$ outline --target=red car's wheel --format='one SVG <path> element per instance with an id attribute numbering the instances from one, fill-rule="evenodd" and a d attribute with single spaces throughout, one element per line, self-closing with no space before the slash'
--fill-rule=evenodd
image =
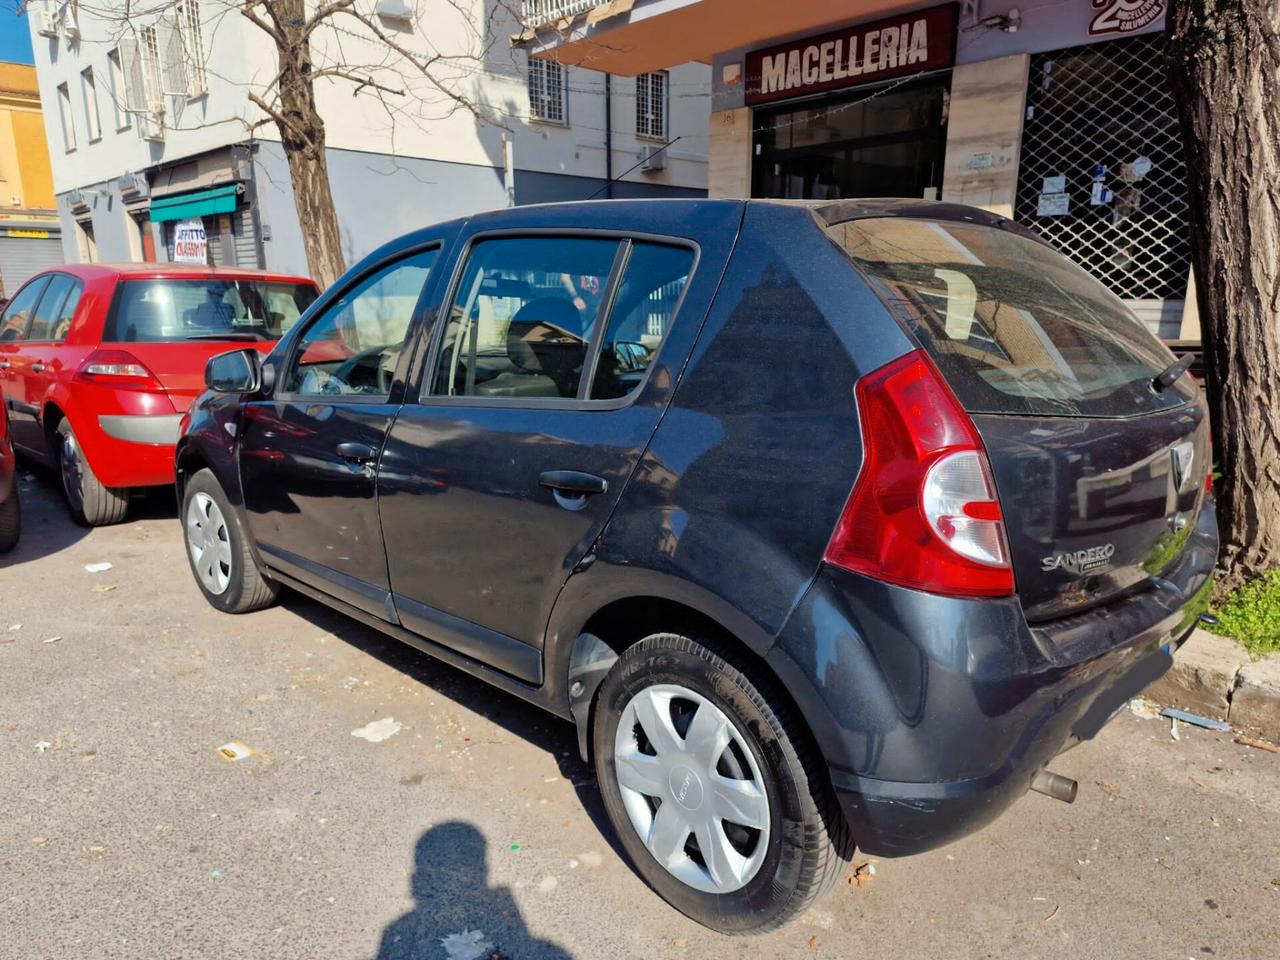
<path id="1" fill-rule="evenodd" d="M 78 524 L 89 526 L 103 526 L 121 522 L 126 515 L 129 498 L 129 489 L 108 487 L 99 481 L 85 457 L 69 421 L 64 419 L 57 427 L 57 446 L 59 466 L 63 489 L 72 516 Z"/>

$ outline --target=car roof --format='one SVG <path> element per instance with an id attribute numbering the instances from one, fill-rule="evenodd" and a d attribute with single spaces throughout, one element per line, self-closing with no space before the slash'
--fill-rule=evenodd
<path id="1" fill-rule="evenodd" d="M 63 272 L 85 280 L 127 277 L 134 279 L 200 279 L 211 278 L 231 280 L 261 280 L 310 284 L 315 282 L 307 277 L 256 269 L 225 267 L 211 267 L 194 264 L 125 262 L 118 263 L 67 264 L 49 268 L 46 272 Z"/>

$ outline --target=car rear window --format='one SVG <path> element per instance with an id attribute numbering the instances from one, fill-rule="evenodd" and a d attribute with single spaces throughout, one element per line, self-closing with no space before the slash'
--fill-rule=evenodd
<path id="1" fill-rule="evenodd" d="M 115 307 L 104 331 L 103 340 L 109 342 L 154 342 L 196 340 L 275 340 L 280 338 L 316 298 L 316 289 L 310 284 L 206 277 L 202 278 L 127 280 L 122 282 Z"/>
<path id="2" fill-rule="evenodd" d="M 992 227 L 910 218 L 872 218 L 829 226 L 828 234 L 877 287 L 888 304 L 930 354 L 967 410 L 976 413 L 1101 417 L 1130 416 L 1179 405 L 1195 394 L 1188 378 L 1160 394 L 1151 389 L 1152 379 L 1174 361 L 1172 355 L 1117 297 L 1066 258 L 1035 240 Z"/>

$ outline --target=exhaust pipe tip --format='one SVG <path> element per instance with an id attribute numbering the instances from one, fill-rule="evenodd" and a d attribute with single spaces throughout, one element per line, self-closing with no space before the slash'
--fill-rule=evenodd
<path id="1" fill-rule="evenodd" d="M 1045 769 L 1036 772 L 1031 784 L 1032 790 L 1043 794 L 1066 803 L 1074 803 L 1078 792 L 1078 782 L 1072 779 Z"/>

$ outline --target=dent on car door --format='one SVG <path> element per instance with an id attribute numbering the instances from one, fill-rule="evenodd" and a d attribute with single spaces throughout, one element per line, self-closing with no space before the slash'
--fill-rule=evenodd
<path id="1" fill-rule="evenodd" d="M 245 403 L 239 459 L 248 524 L 267 563 L 282 572 L 317 585 L 342 600 L 375 615 L 390 617 L 387 575 L 375 495 L 374 467 L 388 428 L 402 401 L 404 376 L 438 247 L 432 247 L 382 263 L 360 276 L 309 321 L 292 342 L 272 395 Z"/>
<path id="2" fill-rule="evenodd" d="M 558 591 L 600 533 L 659 419 L 701 316 L 675 316 L 694 270 L 696 251 L 688 244 L 596 236 L 510 236 L 475 239 L 441 318 L 420 397 L 406 404 L 391 429 L 379 469 L 379 500 L 394 601 L 402 624 L 530 683 L 541 681 L 541 635 Z M 667 335 L 687 323 L 682 336 Z"/>

